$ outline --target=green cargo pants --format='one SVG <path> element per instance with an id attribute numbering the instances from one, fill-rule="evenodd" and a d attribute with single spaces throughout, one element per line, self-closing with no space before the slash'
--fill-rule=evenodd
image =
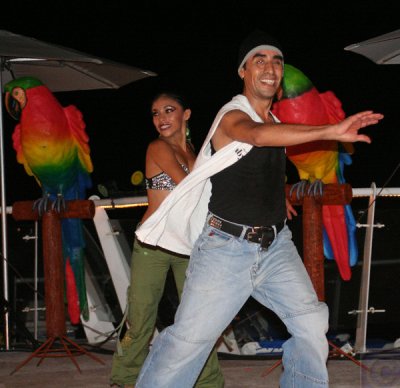
<path id="1" fill-rule="evenodd" d="M 149 343 L 155 328 L 158 306 L 163 294 L 168 271 L 171 266 L 173 272 L 179 297 L 181 295 L 185 278 L 185 274 L 188 263 L 188 258 L 182 257 L 166 251 L 142 244 L 135 240 L 131 264 L 131 280 L 128 295 L 128 314 L 127 318 L 130 325 L 121 342 L 121 352 L 114 352 L 111 376 L 111 382 L 118 385 L 129 384 L 134 385 L 138 376 L 143 363 L 149 351 Z M 217 352 L 213 350 L 199 377 L 195 386 L 203 388 L 220 388 L 224 386 L 224 380 L 217 357 Z"/>

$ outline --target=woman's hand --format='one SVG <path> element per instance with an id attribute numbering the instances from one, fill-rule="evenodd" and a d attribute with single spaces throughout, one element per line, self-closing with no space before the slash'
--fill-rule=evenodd
<path id="1" fill-rule="evenodd" d="M 292 220 L 293 218 L 293 216 L 297 216 L 297 212 L 287 198 L 286 199 L 286 207 L 287 219 Z"/>

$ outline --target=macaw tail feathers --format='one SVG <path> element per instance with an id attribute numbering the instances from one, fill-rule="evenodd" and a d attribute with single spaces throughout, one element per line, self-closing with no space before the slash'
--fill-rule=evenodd
<path id="1" fill-rule="evenodd" d="M 84 263 L 85 259 L 84 250 L 85 247 L 82 228 L 82 221 L 79 219 L 63 219 L 62 227 L 63 237 L 63 251 L 65 267 L 66 285 L 66 292 L 69 314 L 71 323 L 75 324 L 79 323 L 80 314 L 84 320 L 88 320 L 89 316 L 88 305 L 86 289 Z"/>
<path id="2" fill-rule="evenodd" d="M 332 247 L 326 230 L 324 226 L 323 229 L 323 247 L 324 257 L 330 260 L 334 260 L 334 255 Z"/>
<path id="3" fill-rule="evenodd" d="M 349 204 L 344 206 L 345 210 L 345 216 L 348 234 L 349 260 L 350 266 L 356 265 L 358 258 L 358 248 L 356 236 L 356 223 L 351 206 Z M 345 144 L 339 143 L 339 171 L 337 175 L 338 177 L 338 182 L 341 184 L 345 183 L 344 175 L 343 173 L 345 165 L 352 165 L 352 158 L 350 153 Z"/>
<path id="4" fill-rule="evenodd" d="M 351 276 L 351 271 L 350 267 L 356 265 L 358 258 L 358 247 L 356 237 L 356 224 L 351 207 L 350 205 L 341 206 L 337 205 L 333 206 L 323 206 L 323 238 L 324 256 L 328 259 L 336 261 L 340 274 L 343 280 L 350 280 Z"/>
<path id="5" fill-rule="evenodd" d="M 349 255 L 348 230 L 347 229 L 344 206 L 336 205 L 326 205 L 322 207 L 324 233 L 323 231 L 324 249 L 324 255 L 329 259 L 335 259 L 340 274 L 343 280 L 350 280 L 351 274 Z"/>
<path id="6" fill-rule="evenodd" d="M 341 277 L 345 280 L 350 280 L 351 276 L 351 271 L 350 267 L 356 265 L 358 258 L 358 249 L 356 237 L 356 224 L 350 204 L 344 206 L 323 206 L 323 225 L 324 223 L 323 237 L 324 255 L 327 259 L 336 260 Z M 339 185 L 345 183 L 343 171 L 345 165 L 351 165 L 352 161 L 351 156 L 343 146 L 339 144 L 338 165 L 337 163 L 336 173 Z"/>
<path id="7" fill-rule="evenodd" d="M 79 298 L 76 285 L 75 277 L 69 259 L 67 259 L 65 266 L 65 276 L 66 292 L 68 315 L 72 324 L 78 324 L 80 320 L 80 313 Z"/>

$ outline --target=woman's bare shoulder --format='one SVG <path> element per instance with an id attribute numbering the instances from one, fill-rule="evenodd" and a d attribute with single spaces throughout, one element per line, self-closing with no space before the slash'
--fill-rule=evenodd
<path id="1" fill-rule="evenodd" d="M 157 138 L 149 143 L 147 150 L 148 153 L 153 155 L 157 155 L 159 153 L 173 153 L 173 149 L 172 146 L 160 138 Z"/>

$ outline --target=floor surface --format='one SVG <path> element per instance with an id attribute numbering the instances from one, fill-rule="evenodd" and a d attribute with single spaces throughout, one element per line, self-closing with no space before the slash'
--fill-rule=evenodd
<path id="1" fill-rule="evenodd" d="M 49 387 L 54 388 L 93 388 L 108 387 L 112 356 L 111 350 L 90 350 L 89 355 L 82 353 L 72 358 L 66 357 L 32 357 L 33 351 L 4 351 L 0 353 L 0 388 L 18 388 L 22 387 L 37 388 Z M 400 358 L 397 352 L 397 358 L 390 354 L 373 358 L 368 357 L 362 361 L 363 368 L 347 358 L 336 358 L 328 360 L 328 366 L 331 388 L 377 387 L 400 388 Z M 279 359 L 266 359 L 266 357 L 259 357 L 228 359 L 221 355 L 220 360 L 226 381 L 225 388 L 234 388 L 278 387 L 281 370 Z"/>

